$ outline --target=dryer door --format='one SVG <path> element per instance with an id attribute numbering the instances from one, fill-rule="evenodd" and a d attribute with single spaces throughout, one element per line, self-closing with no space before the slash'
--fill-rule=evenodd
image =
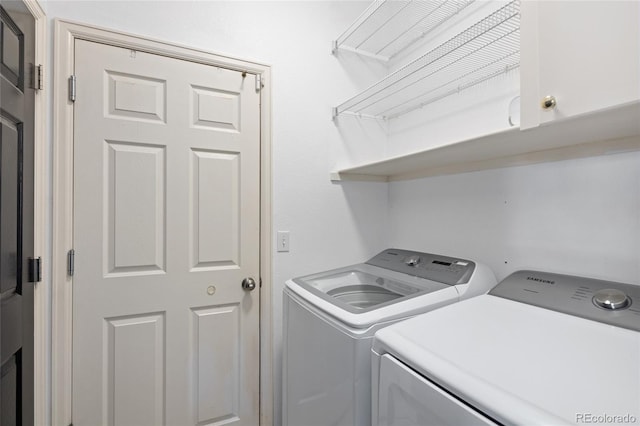
<path id="1" fill-rule="evenodd" d="M 378 426 L 403 426 L 422 425 L 427 426 L 498 425 L 489 418 L 453 397 L 388 354 L 381 356 L 379 389 L 378 396 Z"/>

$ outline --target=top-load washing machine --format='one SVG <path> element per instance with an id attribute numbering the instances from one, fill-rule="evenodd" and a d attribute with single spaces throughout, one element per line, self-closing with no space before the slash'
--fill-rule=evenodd
<path id="1" fill-rule="evenodd" d="M 640 425 L 640 305 L 640 286 L 537 271 L 519 271 L 509 276 L 488 293 L 408 320 L 384 329 L 376 334 L 372 350 L 373 426 L 515 425 L 552 425 L 615 424 Z"/>
<path id="2" fill-rule="evenodd" d="M 371 343 L 375 332 L 381 328 L 407 318 L 466 298 L 484 293 L 497 284 L 494 275 L 488 267 L 470 260 L 397 249 L 386 249 L 367 262 L 293 279 L 286 282 L 284 293 L 283 380 L 283 425 L 288 426 L 371 426 Z"/>

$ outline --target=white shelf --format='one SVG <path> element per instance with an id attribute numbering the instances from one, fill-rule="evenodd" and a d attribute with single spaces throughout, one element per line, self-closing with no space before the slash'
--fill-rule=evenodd
<path id="1" fill-rule="evenodd" d="M 388 119 L 394 118 L 502 74 L 518 67 L 520 62 L 520 25 L 519 0 L 514 0 L 498 10 L 434 49 L 393 73 L 364 91 L 334 108 L 334 119 L 342 115 L 354 115 L 365 118 Z"/>
<path id="2" fill-rule="evenodd" d="M 542 126 L 522 131 L 516 128 L 389 159 L 344 169 L 331 173 L 331 179 L 335 181 L 354 180 L 383 182 L 412 179 L 430 176 L 468 172 L 503 167 L 640 150 L 640 101 L 600 111 L 551 122 Z"/>
<path id="3" fill-rule="evenodd" d="M 405 1 L 375 0 L 333 43 L 333 53 L 340 49 L 354 52 L 386 61 L 392 58 L 414 43 L 422 38 L 457 14 L 471 4 L 475 0 L 421 0 Z"/>

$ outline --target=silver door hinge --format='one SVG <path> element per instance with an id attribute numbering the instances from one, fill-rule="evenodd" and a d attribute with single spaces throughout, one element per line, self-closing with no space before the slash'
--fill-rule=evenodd
<path id="1" fill-rule="evenodd" d="M 71 102 L 75 102 L 76 98 L 76 77 L 75 75 L 71 75 L 68 80 L 68 84 L 69 86 L 68 90 L 69 94 L 69 99 Z"/>
<path id="2" fill-rule="evenodd" d="M 256 74 L 256 81 L 255 79 L 256 84 L 255 88 L 256 92 L 260 92 L 262 87 L 264 87 L 263 80 L 261 74 Z"/>
<path id="3" fill-rule="evenodd" d="M 30 64 L 31 69 L 30 72 L 30 87 L 35 90 L 43 90 L 43 65 L 38 65 Z"/>
<path id="4" fill-rule="evenodd" d="M 36 258 L 28 258 L 28 282 L 36 283 L 41 281 L 41 256 Z"/>
<path id="5" fill-rule="evenodd" d="M 70 249 L 68 253 L 67 259 L 68 265 L 67 271 L 69 276 L 73 277 L 74 276 L 75 266 L 75 253 L 74 249 Z"/>

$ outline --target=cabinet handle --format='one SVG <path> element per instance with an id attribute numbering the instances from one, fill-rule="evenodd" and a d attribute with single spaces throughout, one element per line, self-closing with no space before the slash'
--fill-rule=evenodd
<path id="1" fill-rule="evenodd" d="M 553 95 L 548 95 L 543 98 L 541 104 L 542 108 L 546 110 L 552 109 L 556 107 L 557 103 L 556 99 Z"/>

